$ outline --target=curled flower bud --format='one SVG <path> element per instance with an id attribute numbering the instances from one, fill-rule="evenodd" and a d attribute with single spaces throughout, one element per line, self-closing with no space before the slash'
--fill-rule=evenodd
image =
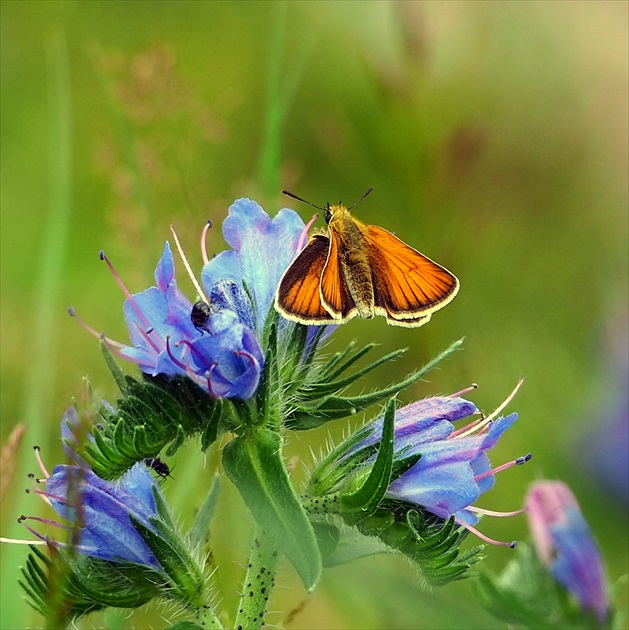
<path id="1" fill-rule="evenodd" d="M 533 485 L 529 491 L 526 502 L 528 520 L 538 558 L 557 582 L 575 597 L 583 611 L 595 613 L 599 623 L 604 623 L 609 614 L 609 600 L 603 563 L 599 549 L 571 491 L 564 483 L 557 481 L 542 481 Z"/>

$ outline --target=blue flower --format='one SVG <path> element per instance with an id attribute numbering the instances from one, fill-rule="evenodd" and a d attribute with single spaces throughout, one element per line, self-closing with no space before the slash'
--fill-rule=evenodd
<path id="1" fill-rule="evenodd" d="M 493 448 L 505 431 L 513 425 L 517 418 L 515 413 L 502 417 L 496 417 L 509 399 L 493 414 L 486 418 L 479 417 L 464 428 L 455 429 L 454 422 L 479 413 L 475 404 L 458 396 L 428 398 L 405 406 L 396 412 L 394 423 L 395 439 L 395 460 L 402 460 L 414 455 L 422 455 L 417 463 L 390 484 L 387 493 L 388 497 L 416 505 L 444 519 L 455 518 L 456 522 L 474 533 L 487 542 L 498 544 L 514 544 L 494 541 L 481 534 L 473 526 L 478 520 L 478 514 L 501 516 L 513 515 L 522 512 L 499 513 L 478 508 L 474 504 L 480 496 L 492 488 L 495 482 L 495 474 L 513 465 L 525 463 L 531 456 L 516 459 L 492 469 L 486 452 Z M 375 429 L 367 438 L 357 444 L 350 452 L 354 452 L 379 441 L 383 422 L 381 418 L 372 425 Z"/>
<path id="2" fill-rule="evenodd" d="M 273 307 L 274 298 L 280 279 L 305 242 L 307 227 L 297 213 L 288 209 L 281 209 L 273 219 L 254 201 L 247 199 L 239 199 L 230 207 L 228 216 L 223 223 L 223 238 L 232 249 L 221 252 L 205 264 L 202 273 L 202 282 L 211 302 L 236 311 L 241 321 L 253 329 L 260 340 L 268 313 Z M 290 324 L 281 319 L 280 327 L 284 328 Z M 313 329 L 312 337 L 316 331 L 317 327 L 308 327 Z"/>
<path id="3" fill-rule="evenodd" d="M 176 285 L 173 256 L 167 241 L 155 272 L 156 285 L 131 296 L 105 255 L 101 252 L 101 257 L 108 265 L 127 297 L 123 309 L 131 340 L 130 346 L 105 338 L 106 342 L 114 354 L 138 364 L 142 371 L 149 375 L 187 376 L 213 397 L 248 399 L 256 392 L 264 362 L 262 350 L 252 329 L 224 304 L 212 308 L 207 322 L 201 331 L 190 320 L 193 306 Z M 99 334 L 81 322 L 92 334 Z M 70 314 L 76 317 L 74 310 L 70 308 Z"/>
<path id="4" fill-rule="evenodd" d="M 610 606 L 605 574 L 601 555 L 587 523 L 581 514 L 577 501 L 570 490 L 564 483 L 557 481 L 543 481 L 534 484 L 529 491 L 526 502 L 529 525 L 538 557 L 556 581 L 571 594 L 575 597 L 583 611 L 594 613 L 601 624 L 605 622 L 609 614 Z"/>
<path id="5" fill-rule="evenodd" d="M 46 496 L 60 517 L 72 523 L 79 522 L 78 541 L 74 548 L 78 553 L 110 561 L 125 561 L 143 565 L 159 571 L 161 566 L 131 521 L 131 516 L 148 528 L 154 529 L 148 518 L 158 516 L 153 491 L 159 492 L 152 475 L 144 465 L 136 464 L 118 482 L 109 482 L 101 479 L 90 470 L 76 465 L 60 465 L 55 467 L 52 474 L 46 481 Z"/>

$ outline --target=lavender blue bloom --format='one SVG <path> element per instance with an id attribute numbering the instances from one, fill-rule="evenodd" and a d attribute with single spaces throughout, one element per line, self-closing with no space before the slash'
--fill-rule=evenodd
<path id="1" fill-rule="evenodd" d="M 252 327 L 260 339 L 269 310 L 273 308 L 274 297 L 281 278 L 305 241 L 305 225 L 297 213 L 289 209 L 281 209 L 273 219 L 254 201 L 245 198 L 236 200 L 229 210 L 229 214 L 223 224 L 224 239 L 232 249 L 221 252 L 205 265 L 202 272 L 202 280 L 206 293 L 219 304 L 228 306 L 237 312 L 242 322 Z"/>
<path id="2" fill-rule="evenodd" d="M 434 397 L 418 401 L 399 409 L 395 416 L 395 459 L 402 459 L 412 455 L 421 454 L 420 460 L 409 470 L 391 483 L 387 492 L 387 496 L 416 504 L 444 519 L 454 516 L 459 524 L 471 526 L 479 520 L 476 514 L 469 509 L 481 495 L 493 487 L 495 480 L 486 451 L 494 447 L 502 435 L 517 420 L 517 413 L 490 422 L 483 421 L 455 431 L 454 422 L 479 412 L 474 403 L 458 397 Z M 379 419 L 375 423 L 376 430 L 365 440 L 356 446 L 356 450 L 379 441 L 383 420 Z"/>
<path id="3" fill-rule="evenodd" d="M 145 373 L 153 375 L 188 376 L 214 397 L 248 399 L 256 392 L 264 362 L 262 350 L 251 328 L 237 316 L 235 312 L 227 309 L 228 305 L 218 304 L 210 316 L 206 332 L 200 332 L 193 324 L 190 318 L 193 305 L 182 293 L 176 285 L 173 256 L 170 247 L 167 242 L 155 272 L 156 285 L 127 299 L 124 305 L 125 318 L 133 345 L 119 348 L 116 352 L 121 356 L 137 363 Z"/>
<path id="4" fill-rule="evenodd" d="M 571 491 L 564 483 L 557 481 L 542 481 L 533 485 L 529 491 L 526 503 L 529 524 L 538 558 L 557 582 L 577 599 L 582 610 L 594 613 L 601 624 L 608 618 L 610 606 L 604 567 L 599 549 Z"/>
<path id="5" fill-rule="evenodd" d="M 161 566 L 131 522 L 130 515 L 152 530 L 149 517 L 158 517 L 153 490 L 159 491 L 148 469 L 143 464 L 136 464 L 118 482 L 109 482 L 101 479 L 90 470 L 76 465 L 60 465 L 55 467 L 52 474 L 46 481 L 46 493 L 53 507 L 60 517 L 73 523 L 79 518 L 74 505 L 79 505 L 81 527 L 76 551 L 82 554 L 110 561 L 125 561 L 139 564 L 161 571 Z"/>

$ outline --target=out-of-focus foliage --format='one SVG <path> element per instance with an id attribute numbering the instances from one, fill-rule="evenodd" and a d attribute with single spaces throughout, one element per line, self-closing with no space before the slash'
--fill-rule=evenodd
<path id="1" fill-rule="evenodd" d="M 385 353 L 404 345 L 411 348 L 391 369 L 391 383 L 426 361 L 453 340 L 466 335 L 465 348 L 405 395 L 409 398 L 456 391 L 475 380 L 480 386 L 475 398 L 481 408 L 507 394 L 522 374 L 526 382 L 514 405 L 522 421 L 493 457 L 532 450 L 536 457 L 529 470 L 506 471 L 484 507 L 519 507 L 532 476 L 561 478 L 572 487 L 598 540 L 612 580 L 627 570 L 627 447 L 626 365 L 627 331 L 627 4 L 618 2 L 332 2 L 10 2 L 0 2 L 1 102 L 2 439 L 22 420 L 29 426 L 17 455 L 17 474 L 2 505 L 2 535 L 18 535 L 16 517 L 39 509 L 23 492 L 25 473 L 35 469 L 30 447 L 38 443 L 50 465 L 63 460 L 56 422 L 87 373 L 104 398 L 116 392 L 97 346 L 64 312 L 69 303 L 98 330 L 124 340 L 123 298 L 97 255 L 103 247 L 134 291 L 146 286 L 173 222 L 195 266 L 200 264 L 196 237 L 208 216 L 218 225 L 235 197 L 253 196 L 271 212 L 287 204 L 308 218 L 312 210 L 280 196 L 283 187 L 317 203 L 355 200 L 372 184 L 376 192 L 354 210 L 361 221 L 383 225 L 458 274 L 462 293 L 426 327 L 411 331 L 386 326 L 383 320 L 351 322 L 336 333 L 330 349 L 354 339 L 380 342 Z M 432 628 L 499 627 L 478 608 L 468 584 L 455 584 L 429 594 L 421 589 L 414 571 L 403 559 L 369 558 L 325 572 L 321 589 L 307 599 L 295 575 L 286 569 L 291 588 L 276 591 L 270 609 L 294 612 L 268 620 L 293 627 Z M 221 566 L 221 597 L 233 605 L 250 535 L 250 523 L 241 522 L 239 497 L 226 487 L 214 518 L 212 562 Z M 180 453 L 164 490 L 188 523 L 210 486 L 197 443 Z M 17 592 L 17 566 L 27 556 L 24 548 L 2 548 L 2 628 L 35 624 Z M 330 434 L 338 441 L 345 421 L 296 435 L 289 449 L 296 457 L 295 480 Z M 69 151 L 71 207 L 67 247 L 55 253 L 54 243 L 63 244 L 63 226 L 50 219 L 64 153 Z M 482 523 L 485 533 L 507 540 L 525 536 L 525 519 Z M 267 103 L 276 80 L 288 102 L 282 125 L 268 124 Z M 163 623 L 138 611 L 130 618 L 110 614 L 106 623 L 119 628 Z M 53 90 L 57 54 L 66 47 L 68 61 L 65 88 Z M 51 296 L 41 284 L 54 253 L 59 289 Z M 55 93 L 71 105 L 67 135 L 60 127 Z M 281 174 L 276 189 L 267 171 L 274 148 L 279 148 Z M 497 569 L 507 562 L 510 550 L 491 549 L 487 561 Z M 212 252 L 224 249 L 218 229 L 208 243 Z M 281 77 L 270 74 L 271 56 L 280 56 Z M 384 386 L 377 371 L 361 387 Z M 191 300 L 195 291 L 181 282 Z"/>

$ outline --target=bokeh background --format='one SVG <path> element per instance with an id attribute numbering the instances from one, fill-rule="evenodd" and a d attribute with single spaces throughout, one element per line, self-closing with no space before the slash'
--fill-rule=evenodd
<path id="1" fill-rule="evenodd" d="M 460 295 L 425 328 L 410 330 L 388 327 L 383 320 L 351 322 L 336 333 L 329 350 L 341 349 L 350 340 L 379 342 L 381 353 L 408 346 L 406 357 L 362 384 L 363 389 L 399 378 L 463 335 L 466 347 L 402 396 L 406 401 L 479 383 L 473 400 L 490 412 L 523 376 L 526 382 L 510 409 L 520 412 L 519 424 L 504 437 L 492 458 L 496 465 L 532 450 L 531 464 L 500 474 L 496 488 L 479 503 L 486 508 L 511 510 L 520 507 L 528 484 L 538 478 L 561 478 L 572 486 L 601 545 L 612 583 L 627 571 L 627 267 L 628 207 L 627 2 L 19 2 L 1 1 L 1 287 L 2 293 L 1 412 L 3 444 L 17 423 L 26 423 L 26 436 L 3 457 L 2 535 L 25 536 L 16 523 L 18 515 L 43 513 L 34 495 L 25 495 L 26 473 L 36 469 L 31 445 L 39 444 L 49 465 L 62 460 L 57 423 L 73 397 L 83 397 L 86 374 L 99 394 L 113 399 L 116 391 L 95 341 L 65 313 L 70 304 L 96 329 L 124 341 L 123 297 L 97 253 L 104 248 L 133 292 L 147 287 L 172 222 L 195 265 L 200 265 L 198 237 L 207 217 L 216 223 L 209 242 L 211 252 L 223 249 L 219 225 L 235 197 L 255 197 L 271 214 L 288 205 L 310 219 L 311 209 L 280 196 L 284 187 L 317 204 L 355 201 L 372 184 L 376 191 L 354 211 L 363 222 L 381 224 L 455 272 L 463 284 Z M 416 572 L 403 558 L 366 559 L 325 573 L 320 588 L 308 598 L 290 568 L 283 569 L 267 621 L 292 628 L 503 628 L 479 608 L 469 581 L 429 592 L 421 587 Z M 220 598 L 233 609 L 252 531 L 239 498 L 226 481 L 211 535 Z M 163 485 L 182 523 L 188 523 L 206 495 L 208 479 L 197 443 L 170 460 L 174 478 Z M 15 580 L 27 548 L 2 546 L 2 628 L 34 627 L 41 622 L 24 604 Z M 168 607 L 156 612 L 112 613 L 88 618 L 81 627 L 159 627 L 174 616 Z M 287 455 L 299 457 L 297 480 L 330 435 L 337 438 L 348 423 L 292 436 Z M 482 531 L 502 540 L 526 537 L 525 518 L 483 520 Z M 510 549 L 490 548 L 485 565 L 498 570 L 509 560 Z M 621 606 L 627 603 L 626 584 L 619 589 Z"/>

